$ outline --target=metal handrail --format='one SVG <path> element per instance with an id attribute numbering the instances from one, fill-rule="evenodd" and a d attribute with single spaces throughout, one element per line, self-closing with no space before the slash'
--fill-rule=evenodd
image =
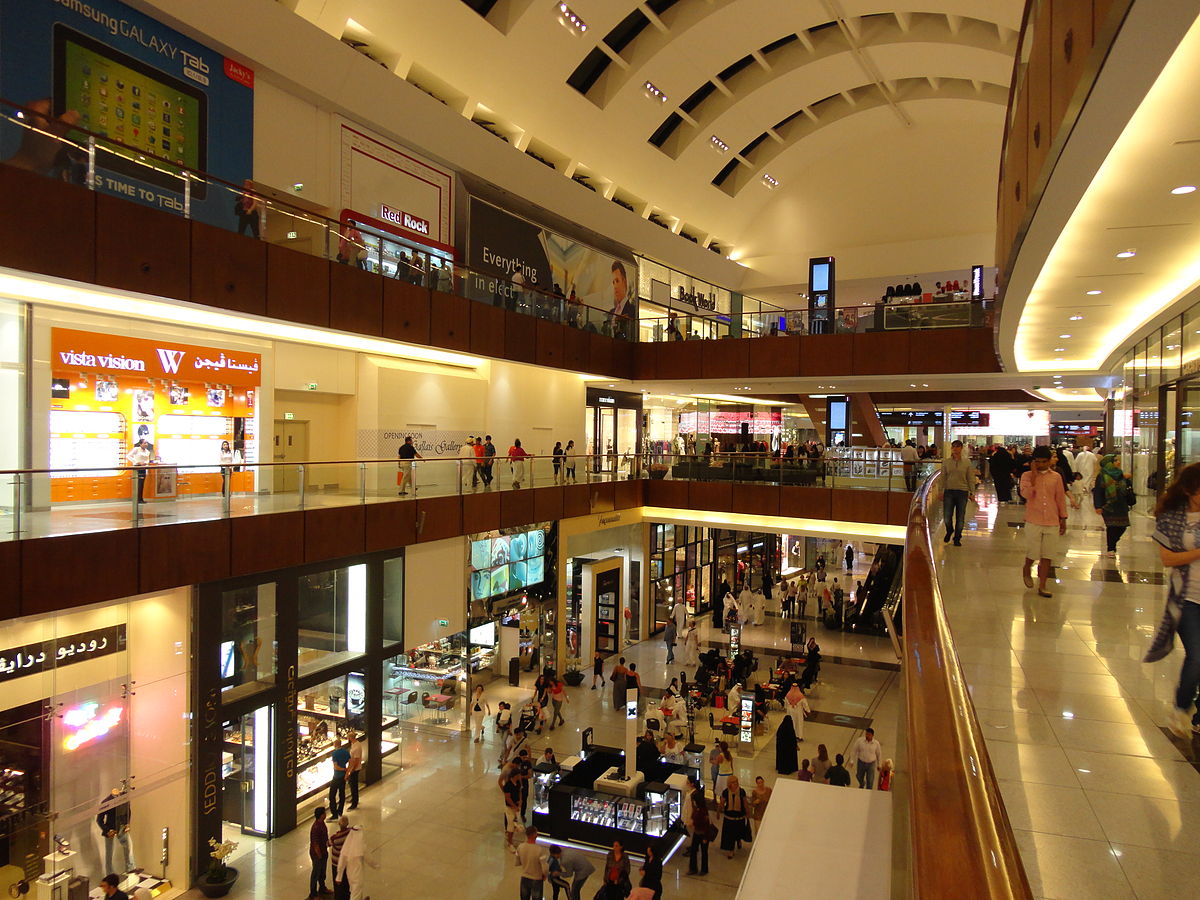
<path id="1" fill-rule="evenodd" d="M 904 570 L 904 680 L 906 747 L 909 776 L 907 829 L 909 848 L 909 896 L 921 900 L 963 896 L 993 900 L 1027 900 L 1032 894 L 947 620 L 936 573 L 927 511 L 935 501 L 935 488 L 940 472 L 926 479 L 913 498 L 908 524 Z"/>

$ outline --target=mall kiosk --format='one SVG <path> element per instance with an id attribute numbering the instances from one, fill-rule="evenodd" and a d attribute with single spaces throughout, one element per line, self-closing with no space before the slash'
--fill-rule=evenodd
<path id="1" fill-rule="evenodd" d="M 556 776 L 540 772 L 535 791 L 533 823 L 540 833 L 552 839 L 610 847 L 614 839 L 620 839 L 628 852 L 642 855 L 649 845 L 662 841 L 676 842 L 683 839 L 685 830 L 681 819 L 683 792 L 686 787 L 687 767 L 659 761 L 646 772 L 630 771 L 628 780 L 621 780 L 627 755 L 621 748 L 590 744 L 591 728 L 584 730 L 581 754 L 565 761 Z M 544 804 L 536 802 L 544 797 Z"/>

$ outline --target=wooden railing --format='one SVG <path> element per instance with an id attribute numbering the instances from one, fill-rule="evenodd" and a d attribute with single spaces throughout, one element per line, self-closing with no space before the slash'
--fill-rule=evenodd
<path id="1" fill-rule="evenodd" d="M 937 900 L 953 897 L 1024 900 L 1032 895 L 945 615 L 934 563 L 929 514 L 937 494 L 936 485 L 939 474 L 927 479 L 914 496 L 908 524 L 904 573 L 904 674 L 906 766 L 911 775 L 904 795 L 908 815 L 897 815 L 897 828 L 906 830 L 908 879 L 907 892 L 894 890 L 892 895 Z"/>

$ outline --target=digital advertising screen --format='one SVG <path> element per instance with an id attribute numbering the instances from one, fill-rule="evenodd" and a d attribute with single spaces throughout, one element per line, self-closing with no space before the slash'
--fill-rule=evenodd
<path id="1" fill-rule="evenodd" d="M 491 565 L 491 540 L 486 538 L 481 540 L 474 540 L 470 542 L 471 568 L 475 570 L 486 569 Z"/>
<path id="2" fill-rule="evenodd" d="M 471 572 L 471 594 L 473 599 L 478 600 L 483 600 L 488 598 L 491 594 L 491 577 L 488 569 Z"/>
<path id="3" fill-rule="evenodd" d="M 513 561 L 526 559 L 528 553 L 527 549 L 528 545 L 528 535 L 525 533 L 519 533 L 511 536 L 510 542 L 509 559 Z"/>
<path id="4" fill-rule="evenodd" d="M 510 561 L 510 546 L 511 540 L 509 536 L 501 536 L 493 539 L 491 547 L 491 566 L 499 566 L 505 564 Z"/>
<path id="5" fill-rule="evenodd" d="M 494 596 L 506 593 L 509 589 L 509 565 L 501 565 L 490 570 L 491 588 L 490 595 Z"/>
<path id="6" fill-rule="evenodd" d="M 540 584 L 545 578 L 545 556 L 538 556 L 529 559 L 526 564 L 527 568 L 526 586 Z"/>
<path id="7" fill-rule="evenodd" d="M 532 557 L 544 555 L 546 546 L 546 531 L 540 527 L 527 532 L 528 547 L 527 556 Z"/>

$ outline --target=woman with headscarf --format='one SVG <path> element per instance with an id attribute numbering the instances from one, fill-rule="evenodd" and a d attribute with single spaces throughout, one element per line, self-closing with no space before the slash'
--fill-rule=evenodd
<path id="1" fill-rule="evenodd" d="M 1117 463 L 1114 455 L 1108 454 L 1100 459 L 1099 472 L 1093 492 L 1093 500 L 1096 511 L 1104 520 L 1106 535 L 1106 552 L 1108 556 L 1115 556 L 1117 543 L 1129 525 L 1129 510 L 1133 496 L 1132 486 Z"/>
<path id="2" fill-rule="evenodd" d="M 776 772 L 781 775 L 792 775 L 798 770 L 798 760 L 795 731 L 790 716 L 784 716 L 776 732 Z"/>
<path id="3" fill-rule="evenodd" d="M 803 692 L 797 683 L 793 683 L 785 696 L 784 704 L 785 712 L 792 722 L 796 740 L 803 741 L 804 721 L 806 715 L 811 713 L 811 709 Z"/>
<path id="4" fill-rule="evenodd" d="M 1155 510 L 1156 526 L 1153 538 L 1160 546 L 1161 563 L 1169 572 L 1166 606 L 1161 622 L 1143 662 L 1155 662 L 1167 656 L 1173 647 L 1175 634 L 1179 635 L 1185 654 L 1177 684 L 1169 727 L 1179 738 L 1190 739 L 1200 728 L 1200 712 L 1193 716 L 1192 709 L 1200 682 L 1200 462 L 1185 467 L 1161 497 Z"/>

